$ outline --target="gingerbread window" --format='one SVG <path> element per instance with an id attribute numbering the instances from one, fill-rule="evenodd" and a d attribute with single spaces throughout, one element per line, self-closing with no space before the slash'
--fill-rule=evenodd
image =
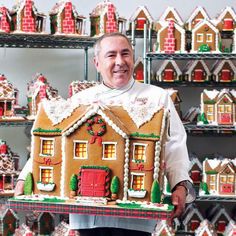
<path id="1" fill-rule="evenodd" d="M 106 160 L 116 160 L 116 143 L 110 142 L 103 142 L 103 158 L 101 159 Z"/>
<path id="2" fill-rule="evenodd" d="M 131 184 L 131 188 L 134 190 L 143 190 L 144 188 L 144 178 L 145 178 L 144 174 L 134 173 L 132 173 Z"/>
<path id="3" fill-rule="evenodd" d="M 133 161 L 138 162 L 136 161 L 141 162 L 145 162 L 146 160 L 146 149 L 147 145 L 146 144 L 142 144 L 134 143 L 133 146 Z"/>
<path id="4" fill-rule="evenodd" d="M 213 40 L 213 35 L 211 34 L 206 34 L 206 42 L 212 42 Z"/>
<path id="5" fill-rule="evenodd" d="M 53 183 L 53 168 L 51 167 L 41 167 L 40 170 L 40 181 L 45 184 L 52 183 Z"/>
<path id="6" fill-rule="evenodd" d="M 216 190 L 216 175 L 210 175 L 210 181 L 209 182 L 210 190 Z"/>
<path id="7" fill-rule="evenodd" d="M 41 138 L 41 151 L 40 155 L 43 156 L 53 156 L 54 154 L 54 139 L 46 138 Z"/>
<path id="8" fill-rule="evenodd" d="M 214 115 L 213 113 L 214 111 L 213 105 L 207 105 L 207 108 L 206 117 L 208 121 L 213 121 Z"/>
<path id="9" fill-rule="evenodd" d="M 88 157 L 88 148 L 87 141 L 74 141 L 74 159 L 87 159 Z"/>
<path id="10" fill-rule="evenodd" d="M 197 34 L 197 42 L 203 42 L 203 35 L 204 34 L 201 33 Z"/>

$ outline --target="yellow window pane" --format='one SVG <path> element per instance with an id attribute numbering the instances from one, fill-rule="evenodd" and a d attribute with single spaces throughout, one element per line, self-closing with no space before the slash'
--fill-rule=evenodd
<path id="1" fill-rule="evenodd" d="M 44 155 L 48 155 L 52 156 L 53 154 L 54 147 L 53 146 L 53 140 L 42 140 L 42 154 Z"/>
<path id="2" fill-rule="evenodd" d="M 107 159 L 111 159 L 116 157 L 116 149 L 115 144 L 105 144 L 104 147 L 104 158 Z"/>
<path id="3" fill-rule="evenodd" d="M 87 144 L 85 143 L 79 143 L 79 142 L 75 144 L 75 157 L 82 158 L 86 158 L 87 156 Z"/>

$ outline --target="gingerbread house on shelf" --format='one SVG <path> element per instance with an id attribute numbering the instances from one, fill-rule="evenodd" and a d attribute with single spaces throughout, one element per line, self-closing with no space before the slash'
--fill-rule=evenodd
<path id="1" fill-rule="evenodd" d="M 235 174 L 236 167 L 236 163 L 235 159 L 207 159 L 203 161 L 203 183 L 207 184 L 207 192 L 205 188 L 199 191 L 199 195 L 205 195 L 208 191 L 210 195 L 216 196 L 220 196 L 229 197 L 235 196 L 236 191 L 235 190 L 235 182 L 236 172 Z"/>
<path id="2" fill-rule="evenodd" d="M 201 21 L 205 19 L 208 20 L 210 20 L 210 18 L 207 12 L 204 7 L 200 6 L 197 6 L 193 11 L 190 16 L 185 23 L 185 26 L 186 30 L 191 31 L 192 31 L 193 28 Z"/>
<path id="3" fill-rule="evenodd" d="M 184 77 L 186 81 L 193 82 L 206 82 L 210 80 L 211 78 L 211 73 L 209 68 L 204 60 L 195 60 L 193 61 L 189 61 L 186 66 L 183 70 Z"/>
<path id="4" fill-rule="evenodd" d="M 91 81 L 82 81 L 76 80 L 78 81 L 72 81 L 69 86 L 69 97 L 71 97 L 77 93 L 83 90 L 94 86 L 99 84 L 99 82 Z"/>
<path id="5" fill-rule="evenodd" d="M 40 102 L 44 99 L 52 100 L 55 99 L 59 99 L 58 91 L 55 89 L 53 89 L 47 80 L 46 77 L 39 73 L 37 73 L 32 80 L 28 83 L 27 92 L 27 96 L 29 112 L 28 119 L 34 119 L 37 113 Z"/>
<path id="6" fill-rule="evenodd" d="M 134 66 L 134 70 L 133 75 L 134 79 L 140 82 L 144 82 L 144 69 L 143 60 L 140 56 L 136 61 Z"/>
<path id="7" fill-rule="evenodd" d="M 18 3 L 12 7 L 14 8 L 10 11 L 10 15 L 12 19 L 12 31 L 15 33 L 43 33 L 45 32 L 46 22 L 46 15 L 42 13 L 39 13 L 37 9 L 33 0 L 21 0 L 16 2 Z"/>
<path id="8" fill-rule="evenodd" d="M 19 223 L 19 219 L 16 213 L 11 209 L 7 208 L 7 206 L 3 205 L 0 209 L 0 235 L 5 236 L 10 235 L 14 235 L 16 228 L 18 228 Z"/>
<path id="9" fill-rule="evenodd" d="M 47 194 L 54 196 L 69 197 L 71 190 L 69 184 L 72 178 L 78 177 L 78 184 L 76 193 L 83 197 L 93 197 L 104 198 L 110 196 L 110 186 L 115 184 L 115 179 L 119 179 L 119 186 L 116 198 L 125 200 L 130 199 L 136 199 L 150 201 L 151 187 L 157 180 L 161 188 L 163 184 L 163 170 L 159 167 L 163 165 L 161 147 L 165 139 L 165 123 L 167 116 L 166 111 L 158 107 L 152 111 L 152 116 L 143 116 L 146 108 L 142 101 L 137 104 L 141 115 L 131 112 L 134 110 L 129 105 L 117 106 L 101 107 L 97 104 L 89 106 L 74 104 L 69 100 L 56 102 L 44 101 L 42 104 L 36 120 L 34 124 L 32 136 L 33 140 L 32 152 L 33 164 L 34 194 Z M 159 128 L 156 124 L 160 124 Z"/>
<path id="10" fill-rule="evenodd" d="M 178 113 L 180 118 L 182 117 L 181 109 L 180 108 L 180 104 L 182 101 L 179 95 L 179 91 L 175 89 L 171 88 L 170 88 L 166 89 L 166 90 L 171 98 L 171 99 L 173 102 L 177 112 Z"/>
<path id="11" fill-rule="evenodd" d="M 50 235 L 55 236 L 77 236 L 81 235 L 79 233 L 79 231 L 75 230 L 70 228 L 69 224 L 68 224 L 64 222 L 60 222 L 60 224 L 59 225 L 55 227 L 55 231 Z"/>
<path id="12" fill-rule="evenodd" d="M 147 29 L 153 30 L 154 28 L 154 20 L 147 8 L 146 6 L 138 6 L 137 8 L 131 17 L 130 16 L 129 23 L 129 28 L 128 33 L 130 34 L 132 30 L 132 26 L 136 34 L 140 33 L 143 34 L 144 26 L 146 23 Z"/>
<path id="13" fill-rule="evenodd" d="M 9 33 L 10 33 L 11 29 L 10 27 L 11 23 L 11 19 L 9 11 L 6 7 L 2 6 L 1 8 L 0 6 L 0 32 Z"/>
<path id="14" fill-rule="evenodd" d="M 20 225 L 20 227 L 15 230 L 15 232 L 14 236 L 35 236 L 35 233 L 31 231 L 29 227 L 25 224 L 23 223 L 24 224 Z"/>
<path id="15" fill-rule="evenodd" d="M 181 17 L 177 11 L 174 7 L 167 7 L 166 9 L 160 17 L 159 19 L 159 23 L 162 23 L 166 21 L 168 22 L 169 21 L 173 21 L 179 25 L 182 26 L 184 25 L 184 23 Z"/>
<path id="16" fill-rule="evenodd" d="M 228 60 L 218 60 L 220 61 L 215 61 L 217 62 L 213 65 L 212 72 L 212 77 L 214 81 L 219 82 L 231 82 L 236 81 L 236 67 L 233 62 L 234 61 Z"/>
<path id="17" fill-rule="evenodd" d="M 190 204 L 192 205 L 188 205 L 183 215 L 182 220 L 183 229 L 185 232 L 194 233 L 196 229 L 200 226 L 200 224 L 204 219 L 204 218 L 199 210 L 196 206 L 195 204 Z"/>
<path id="18" fill-rule="evenodd" d="M 112 3 L 108 0 L 104 0 L 98 4 L 90 14 L 91 28 L 91 36 L 99 36 L 108 33 L 120 31 L 121 33 L 125 29 L 125 25 L 126 21 L 124 18 L 120 17 L 114 4 Z"/>
<path id="19" fill-rule="evenodd" d="M 234 33 L 234 37 L 233 42 L 234 40 L 233 46 L 234 44 L 233 53 L 236 53 L 236 29 L 235 27 Z"/>
<path id="20" fill-rule="evenodd" d="M 204 89 L 201 95 L 201 115 L 203 116 L 198 123 L 199 124 L 220 125 L 228 125 L 232 126 L 236 124 L 235 108 L 236 92 L 235 90 L 223 89 L 221 91 L 215 90 L 208 90 Z"/>
<path id="21" fill-rule="evenodd" d="M 156 224 L 155 230 L 152 234 L 152 236 L 157 236 L 161 235 L 170 236 L 174 236 L 175 234 L 174 230 L 173 229 L 168 223 L 166 220 L 161 220 L 157 221 L 157 226 Z"/>
<path id="22" fill-rule="evenodd" d="M 194 28 L 192 31 L 192 47 L 190 52 L 192 53 L 203 52 L 211 52 L 218 53 L 220 52 L 218 47 L 219 45 L 219 30 L 209 21 L 205 19 L 205 20 L 200 21 Z"/>
<path id="23" fill-rule="evenodd" d="M 231 220 L 228 224 L 225 230 L 223 235 L 226 236 L 232 236 L 236 235 L 236 224 L 234 220 Z"/>
<path id="24" fill-rule="evenodd" d="M 190 168 L 189 174 L 193 182 L 193 184 L 199 186 L 199 185 L 202 180 L 202 163 L 200 162 L 198 157 L 194 154 L 191 154 L 189 155 L 190 159 L 190 166 L 189 170 Z"/>
<path id="25" fill-rule="evenodd" d="M 156 75 L 156 79 L 161 82 L 176 82 L 181 80 L 182 78 L 182 72 L 179 67 L 175 60 L 164 60 L 159 69 L 157 70 Z"/>
<path id="26" fill-rule="evenodd" d="M 85 21 L 86 17 L 83 16 L 78 14 L 75 7 L 72 3 L 71 0 L 62 0 L 64 1 L 59 1 L 52 9 L 49 14 L 50 18 L 51 32 L 51 34 L 61 34 L 84 35 L 85 29 Z"/>
<path id="27" fill-rule="evenodd" d="M 198 228 L 195 231 L 195 236 L 217 236 L 217 234 L 215 230 L 213 225 L 206 219 L 204 219 L 200 224 Z"/>

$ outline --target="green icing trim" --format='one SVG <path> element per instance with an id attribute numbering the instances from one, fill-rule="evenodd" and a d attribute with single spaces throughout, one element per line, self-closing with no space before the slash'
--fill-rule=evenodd
<path id="1" fill-rule="evenodd" d="M 136 133 L 131 133 L 131 137 L 135 137 L 148 138 L 160 138 L 160 136 L 153 134 L 155 133 L 147 134 L 142 134 L 138 132 L 134 132 Z"/>
<path id="2" fill-rule="evenodd" d="M 203 104 L 215 104 L 217 102 L 213 100 L 207 100 L 203 102 L 205 103 Z"/>
<path id="3" fill-rule="evenodd" d="M 62 130 L 58 128 L 50 130 L 51 129 L 43 129 L 39 127 L 40 128 L 38 128 L 32 131 L 35 132 L 50 133 L 61 133 L 62 131 Z"/>
<path id="4" fill-rule="evenodd" d="M 116 203 L 118 206 L 129 209 L 144 209 L 142 210 L 146 209 L 156 211 L 173 211 L 174 207 L 173 205 L 168 205 L 168 209 L 167 210 L 163 210 L 159 208 L 160 209 L 156 208 L 146 208 L 142 206 L 141 205 L 141 204 L 136 203 L 132 202 L 134 203 Z"/>
<path id="5" fill-rule="evenodd" d="M 218 172 L 216 171 L 207 171 L 204 173 L 209 174 L 218 174 Z"/>
<path id="6" fill-rule="evenodd" d="M 105 166 L 87 166 L 83 165 L 85 166 L 81 166 L 81 169 L 99 169 L 104 170 L 108 172 L 111 170 L 107 167 Z"/>

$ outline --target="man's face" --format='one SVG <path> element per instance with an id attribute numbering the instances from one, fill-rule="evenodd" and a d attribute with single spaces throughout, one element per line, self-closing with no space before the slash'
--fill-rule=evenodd
<path id="1" fill-rule="evenodd" d="M 120 88 L 124 86 L 128 83 L 132 76 L 134 65 L 132 48 L 131 48 L 126 39 L 120 36 L 110 37 L 104 38 L 101 42 L 100 46 L 100 50 L 94 60 L 97 71 L 101 73 L 103 80 L 104 84 L 112 88 Z"/>

